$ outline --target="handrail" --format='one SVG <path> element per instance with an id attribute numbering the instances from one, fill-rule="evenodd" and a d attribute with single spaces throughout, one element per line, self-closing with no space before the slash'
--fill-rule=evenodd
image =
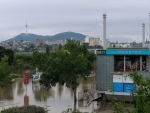
<path id="1" fill-rule="evenodd" d="M 90 93 L 91 95 L 92 90 L 91 92 L 91 89 L 86 89 L 83 91 L 78 92 L 78 100 L 80 100 L 84 99 L 84 98 L 88 92 L 89 95 Z"/>
<path id="2" fill-rule="evenodd" d="M 92 89 L 86 89 L 83 91 L 78 92 L 78 100 L 86 99 L 90 97 L 94 98 L 94 93 L 95 95 L 96 90 L 100 90 L 101 88 L 97 83 L 95 80 L 93 83 L 92 81 L 91 88 Z"/>
<path id="3" fill-rule="evenodd" d="M 95 93 L 96 90 L 100 90 L 101 88 L 97 83 L 95 80 L 94 82 L 92 82 L 91 88 Z"/>

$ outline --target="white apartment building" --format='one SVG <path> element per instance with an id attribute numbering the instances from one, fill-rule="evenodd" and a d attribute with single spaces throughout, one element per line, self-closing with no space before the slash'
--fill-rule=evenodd
<path id="1" fill-rule="evenodd" d="M 89 46 L 102 45 L 102 40 L 101 42 L 100 37 L 96 37 L 95 39 L 95 37 L 91 37 L 87 35 L 84 40 L 85 43 L 89 43 Z"/>

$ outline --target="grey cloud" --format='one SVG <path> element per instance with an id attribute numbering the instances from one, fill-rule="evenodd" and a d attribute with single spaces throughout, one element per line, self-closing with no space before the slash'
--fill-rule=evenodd
<path id="1" fill-rule="evenodd" d="M 73 0 L 75 1 L 67 0 L 11 0 L 5 0 L 0 2 L 0 12 L 1 16 L 0 21 L 0 35 L 6 38 L 11 38 L 10 35 L 14 36 L 18 33 L 18 29 L 21 27 L 23 33 L 25 30 L 26 17 L 28 21 L 28 30 L 33 33 L 36 33 L 44 35 L 53 35 L 60 32 L 67 31 L 71 28 L 71 31 L 82 33 L 87 35 L 96 36 L 103 36 L 102 32 L 103 28 L 102 26 L 103 20 L 103 13 L 107 13 L 107 35 L 110 36 L 118 35 L 123 38 L 128 40 L 127 34 L 128 36 L 129 34 L 131 38 L 137 35 L 140 37 L 142 32 L 142 23 L 146 23 L 146 35 L 148 34 L 149 16 L 150 6 L 149 8 L 150 1 L 148 0 L 140 1 L 142 0 L 123 0 L 125 1 L 117 0 L 113 0 L 113 2 L 109 0 Z"/>

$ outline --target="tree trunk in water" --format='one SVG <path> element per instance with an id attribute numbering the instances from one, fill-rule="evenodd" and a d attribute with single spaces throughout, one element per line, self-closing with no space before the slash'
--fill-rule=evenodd
<path id="1" fill-rule="evenodd" d="M 75 113 L 76 109 L 76 104 L 77 100 L 76 93 L 76 88 L 74 91 L 74 110 L 73 110 Z"/>

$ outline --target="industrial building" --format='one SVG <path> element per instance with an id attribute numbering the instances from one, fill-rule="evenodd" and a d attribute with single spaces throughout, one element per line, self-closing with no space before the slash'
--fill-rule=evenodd
<path id="1" fill-rule="evenodd" d="M 150 49 L 145 47 L 145 24 L 142 24 L 143 29 L 143 35 L 142 40 L 143 38 L 142 47 L 138 48 L 130 48 L 132 47 L 121 48 L 117 47 L 119 48 L 114 47 L 110 48 L 107 47 L 106 30 L 106 14 L 104 14 L 103 17 L 103 50 L 96 50 L 97 58 L 96 65 L 97 63 L 96 76 L 96 86 L 97 93 L 104 93 L 109 96 L 108 97 L 114 94 L 123 97 L 128 95 L 129 96 L 133 90 L 135 86 L 134 87 L 134 82 L 130 76 L 129 75 L 131 71 L 137 71 L 138 73 L 143 75 L 143 77 L 149 77 L 150 75 Z M 129 101 L 132 98 L 128 98 Z"/>
<path id="2" fill-rule="evenodd" d="M 141 74 L 145 77 L 148 77 L 150 74 L 149 69 L 150 71 L 150 50 L 145 48 L 123 48 L 119 49 L 115 48 L 117 49 L 98 50 L 97 51 L 97 84 L 101 87 L 97 90 L 108 91 L 108 90 L 110 91 L 112 87 L 111 87 L 113 83 L 113 75 L 130 75 L 128 74 L 132 71 L 136 71 Z M 123 79 L 122 80 L 123 82 Z"/>

